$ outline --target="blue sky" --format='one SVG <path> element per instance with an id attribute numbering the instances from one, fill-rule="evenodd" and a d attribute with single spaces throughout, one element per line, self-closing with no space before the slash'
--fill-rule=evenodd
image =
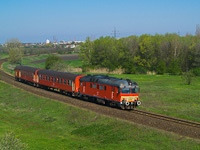
<path id="1" fill-rule="evenodd" d="M 85 40 L 86 37 L 97 38 L 100 36 L 113 36 L 114 26 L 117 30 L 117 37 L 126 37 L 130 35 L 153 34 L 157 33 L 161 34 L 170 33 L 179 33 L 181 35 L 185 35 L 186 33 L 195 34 L 196 25 L 200 23 L 200 0 L 164 0 L 166 1 L 158 0 L 0 0 L 0 42 L 1 44 L 12 38 L 17 38 L 22 42 L 43 42 L 47 39 L 52 41 L 54 35 L 58 41 L 63 40 L 67 41 L 76 39 L 77 40 Z"/>

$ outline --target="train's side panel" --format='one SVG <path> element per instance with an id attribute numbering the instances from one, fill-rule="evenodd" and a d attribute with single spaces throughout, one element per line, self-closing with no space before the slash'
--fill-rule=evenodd
<path id="1" fill-rule="evenodd" d="M 17 66 L 15 69 L 15 78 L 18 80 L 32 82 L 32 83 L 35 82 L 35 77 L 34 79 L 35 75 L 35 71 L 38 69 L 36 68 L 24 66 Z"/>
<path id="2" fill-rule="evenodd" d="M 54 88 L 59 89 L 65 91 L 72 92 L 72 83 L 73 81 L 66 78 L 61 78 L 53 76 L 41 74 L 39 74 L 39 84 L 45 86 Z"/>
<path id="3" fill-rule="evenodd" d="M 50 87 L 72 93 L 77 93 L 79 89 L 79 79 L 85 75 L 80 75 L 69 73 L 59 72 L 47 70 L 43 70 L 38 72 L 39 80 L 39 84 L 45 86 Z"/>
<path id="4" fill-rule="evenodd" d="M 88 82 L 83 81 L 81 84 L 80 89 L 80 93 L 86 95 L 98 98 L 120 102 L 120 94 L 117 93 L 117 87 L 112 86 L 103 84 Z"/>

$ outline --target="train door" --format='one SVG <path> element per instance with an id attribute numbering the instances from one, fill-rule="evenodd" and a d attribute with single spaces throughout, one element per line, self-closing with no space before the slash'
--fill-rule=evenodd
<path id="1" fill-rule="evenodd" d="M 113 100 L 114 99 L 115 87 L 113 85 L 111 88 L 111 99 Z"/>
<path id="2" fill-rule="evenodd" d="M 83 82 L 83 93 L 85 93 L 86 86 L 86 82 Z"/>
<path id="3" fill-rule="evenodd" d="M 74 93 L 75 89 L 75 85 L 73 80 L 72 82 L 72 90 Z"/>

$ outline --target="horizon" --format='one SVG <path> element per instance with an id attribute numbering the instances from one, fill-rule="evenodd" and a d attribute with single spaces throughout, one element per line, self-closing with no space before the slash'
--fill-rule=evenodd
<path id="1" fill-rule="evenodd" d="M 133 0 L 119 1 L 121 0 L 112 0 L 106 1 L 104 0 L 98 1 L 87 0 L 83 1 L 79 0 L 75 1 L 70 0 L 66 1 L 62 0 L 55 1 L 51 0 L 47 0 L 39 1 L 40 0 L 30 1 L 20 0 L 18 1 L 11 0 L 7 1 L 1 2 L 0 9 L 0 18 L 1 22 L 0 35 L 0 44 L 4 44 L 8 39 L 17 38 L 23 43 L 38 43 L 45 42 L 47 38 L 51 41 L 55 40 L 59 43 L 61 40 L 70 41 L 85 41 L 88 36 L 93 40 L 97 39 L 102 36 L 114 36 L 114 31 L 116 27 L 116 38 L 127 37 L 133 35 L 139 36 L 145 34 L 155 35 L 157 33 L 163 35 L 167 33 L 176 33 L 181 36 L 185 36 L 187 33 L 195 35 L 196 25 L 200 23 L 198 16 L 200 12 L 198 6 L 200 5 L 200 1 L 194 0 L 189 1 L 183 0 L 174 0 L 164 1 L 154 0 L 150 1 L 146 0 L 139 1 Z"/>

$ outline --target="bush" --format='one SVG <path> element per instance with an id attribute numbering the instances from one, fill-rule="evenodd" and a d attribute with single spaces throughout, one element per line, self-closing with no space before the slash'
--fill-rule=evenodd
<path id="1" fill-rule="evenodd" d="M 189 71 L 185 73 L 184 72 L 182 77 L 183 81 L 185 81 L 187 85 L 190 85 L 194 76 L 195 75 L 191 72 L 193 71 Z"/>
<path id="2" fill-rule="evenodd" d="M 51 67 L 52 66 L 56 63 L 63 63 L 63 60 L 59 57 L 55 55 L 50 54 L 47 58 L 45 62 L 45 69 L 50 69 Z"/>
<path id="3" fill-rule="evenodd" d="M 196 76 L 200 76 L 200 68 L 194 68 L 193 70 L 192 68 L 192 73 Z"/>
<path id="4" fill-rule="evenodd" d="M 136 68 L 136 74 L 147 74 L 147 69 L 144 67 L 139 66 L 137 67 Z"/>
<path id="5" fill-rule="evenodd" d="M 166 63 L 164 61 L 160 61 L 157 66 L 157 72 L 158 74 L 162 74 L 166 73 Z"/>
<path id="6" fill-rule="evenodd" d="M 0 137 L 0 150 L 24 150 L 28 148 L 28 146 L 20 141 L 21 140 L 17 138 L 14 133 L 7 133 L 2 137 Z"/>

